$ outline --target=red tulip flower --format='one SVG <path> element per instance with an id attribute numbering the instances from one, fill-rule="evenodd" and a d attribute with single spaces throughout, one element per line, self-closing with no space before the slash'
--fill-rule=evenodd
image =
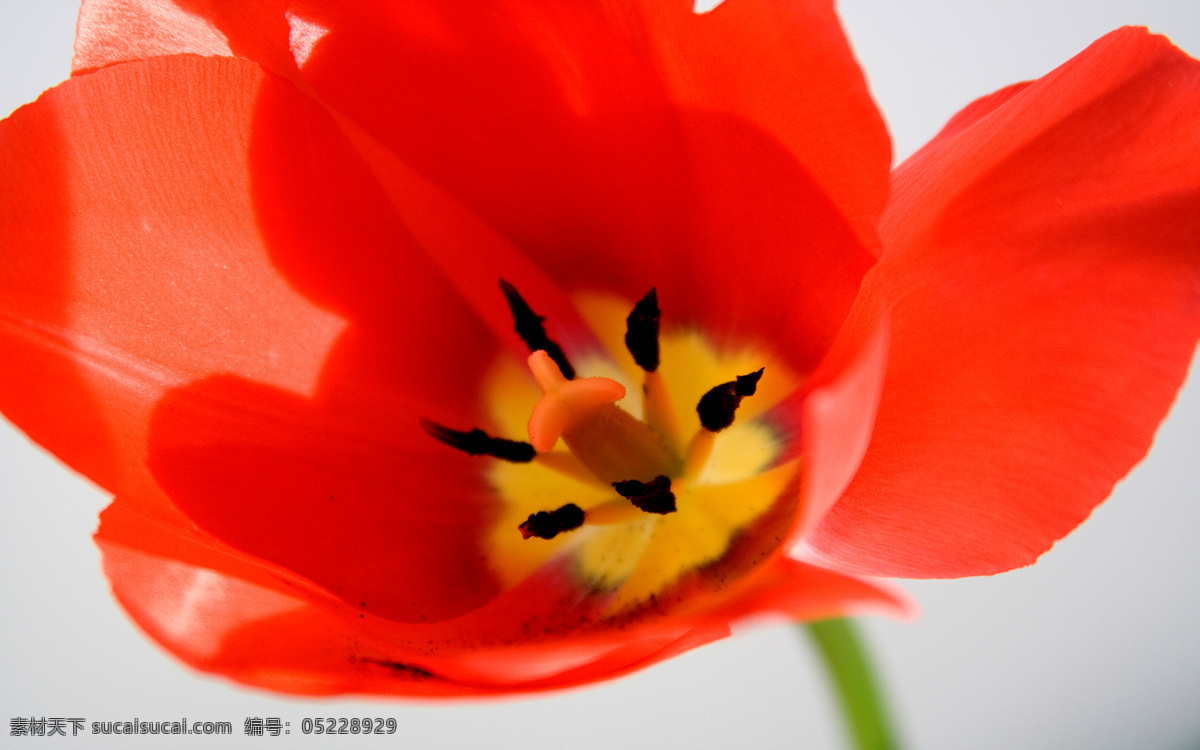
<path id="1" fill-rule="evenodd" d="M 868 611 L 906 615 L 907 601 L 872 578 L 981 576 L 1029 564 L 1084 519 L 1143 454 L 1182 381 L 1200 330 L 1200 66 L 1161 38 L 1133 28 L 1114 32 L 1041 80 L 1009 87 L 972 104 L 891 175 L 889 140 L 828 1 L 733 0 L 702 16 L 682 2 L 498 3 L 172 0 L 87 0 L 80 16 L 74 77 L 0 124 L 0 409 L 29 435 L 115 495 L 96 536 L 116 597 L 149 635 L 190 665 L 250 684 L 293 693 L 353 692 L 432 696 L 542 690 L 612 678 L 728 634 L 731 622 L 766 612 L 804 620 Z"/>

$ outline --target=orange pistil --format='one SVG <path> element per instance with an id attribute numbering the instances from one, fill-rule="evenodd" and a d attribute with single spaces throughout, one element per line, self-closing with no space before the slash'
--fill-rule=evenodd
<path id="1" fill-rule="evenodd" d="M 530 441 L 538 451 L 544 453 L 552 450 L 560 436 L 580 462 L 603 483 L 631 480 L 649 481 L 658 475 L 676 476 L 682 464 L 679 458 L 651 428 L 613 404 L 625 396 L 625 387 L 610 378 L 597 377 L 566 380 L 554 362 L 543 350 L 530 354 L 528 365 L 544 395 L 533 410 L 528 425 Z"/>

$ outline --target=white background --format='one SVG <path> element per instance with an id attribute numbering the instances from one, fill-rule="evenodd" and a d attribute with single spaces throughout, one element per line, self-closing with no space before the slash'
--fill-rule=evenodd
<path id="1" fill-rule="evenodd" d="M 759 627 L 620 681 L 552 697 L 480 703 L 419 703 L 281 699 L 193 673 L 143 638 L 109 597 L 90 536 L 106 497 L 4 424 L 0 424 L 0 721 L 0 747 L 159 747 L 151 737 L 50 739 L 8 736 L 8 721 L 15 716 L 80 716 L 92 720 L 172 719 L 231 721 L 233 738 L 178 737 L 172 746 L 213 748 L 318 746 L 298 734 L 300 719 L 312 716 L 380 716 L 397 718 L 401 730 L 385 746 L 407 748 L 836 748 L 842 732 L 818 664 L 792 627 Z M 864 623 L 891 692 L 898 722 L 910 749 L 1200 748 L 1200 383 L 1194 375 L 1160 432 L 1151 454 L 1077 532 L 1054 548 L 1034 567 L 990 578 L 905 584 L 924 609 L 915 625 L 872 619 Z M 1193 55 L 1200 55 L 1200 4 L 1185 0 L 902 2 L 844 0 L 840 7 L 852 40 L 894 136 L 899 158 L 911 153 L 962 105 L 1007 83 L 1040 76 L 1119 24 L 1142 24 L 1167 34 Z M 75 11 L 70 0 L 0 0 L 0 113 L 6 113 L 67 76 Z M 290 720 L 293 734 L 286 739 L 241 737 L 242 720 L 254 715 Z M 319 746 L 383 746 L 379 738 L 344 737 Z"/>

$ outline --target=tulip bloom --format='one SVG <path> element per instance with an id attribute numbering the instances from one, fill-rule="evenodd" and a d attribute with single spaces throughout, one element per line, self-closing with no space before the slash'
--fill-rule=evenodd
<path id="1" fill-rule="evenodd" d="M 993 573 L 1028 564 L 1081 521 L 1142 455 L 1181 382 L 1200 330 L 1200 67 L 1163 39 L 1132 28 L 1115 32 L 1045 78 L 976 101 L 891 176 L 888 137 L 827 3 L 734 0 L 701 17 L 679 4 L 624 2 L 598 7 L 503 1 L 467 11 L 444 4 L 89 0 L 81 11 L 75 77 L 2 125 L 1 408 L 35 439 L 116 495 L 96 535 L 116 597 L 150 635 L 191 665 L 279 691 L 447 695 L 548 689 L 613 677 L 725 635 L 734 620 L 767 611 L 805 620 L 866 610 L 905 614 L 906 602 L 868 576 L 951 577 Z"/>

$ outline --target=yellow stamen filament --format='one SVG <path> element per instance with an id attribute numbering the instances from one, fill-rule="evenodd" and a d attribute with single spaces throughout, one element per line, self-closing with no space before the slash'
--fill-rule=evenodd
<path id="1" fill-rule="evenodd" d="M 643 410 L 645 423 L 653 430 L 660 435 L 669 447 L 677 451 L 681 446 L 681 437 L 678 422 L 668 389 L 659 371 L 645 372 L 643 388 L 644 400 Z"/>
<path id="2" fill-rule="evenodd" d="M 695 479 L 705 467 L 712 453 L 717 433 L 701 428 L 693 437 L 688 446 L 684 462 L 683 477 L 689 480 Z"/>

